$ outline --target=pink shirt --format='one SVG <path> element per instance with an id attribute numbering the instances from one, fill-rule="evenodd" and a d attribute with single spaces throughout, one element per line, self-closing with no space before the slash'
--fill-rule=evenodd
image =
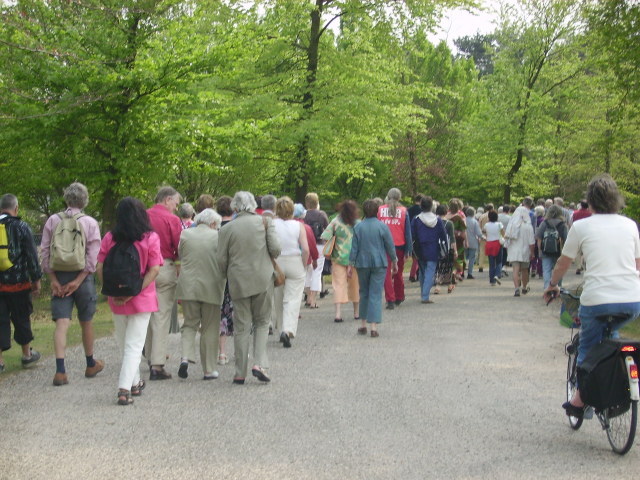
<path id="1" fill-rule="evenodd" d="M 122 315 L 129 315 L 138 313 L 158 311 L 158 305 L 155 284 L 155 280 L 124 305 L 115 305 L 113 301 L 113 297 L 107 297 L 112 313 Z M 151 267 L 164 264 L 160 248 L 160 240 L 158 236 L 155 232 L 150 232 L 144 235 L 143 240 L 133 243 L 140 254 L 141 275 L 144 275 Z M 109 251 L 115 244 L 110 231 L 103 237 L 98 255 L 98 262 L 103 263 Z"/>
<path id="2" fill-rule="evenodd" d="M 151 226 L 158 235 L 160 239 L 160 246 L 163 259 L 178 260 L 178 249 L 180 237 L 182 230 L 182 223 L 179 217 L 171 212 L 164 206 L 160 204 L 156 204 L 147 210 Z"/>
<path id="3" fill-rule="evenodd" d="M 86 250 L 85 261 L 85 271 L 91 274 L 95 272 L 96 268 L 96 259 L 100 246 L 100 238 L 101 238 L 99 226 L 96 220 L 88 215 L 84 215 L 78 219 L 78 223 L 82 226 L 86 241 L 85 250 Z M 41 262 L 44 273 L 52 273 L 53 271 L 49 266 L 51 237 L 56 227 L 61 220 L 58 214 L 53 214 L 47 221 L 44 227 L 41 242 Z M 66 208 L 65 213 L 71 216 L 81 212 L 79 208 Z"/>

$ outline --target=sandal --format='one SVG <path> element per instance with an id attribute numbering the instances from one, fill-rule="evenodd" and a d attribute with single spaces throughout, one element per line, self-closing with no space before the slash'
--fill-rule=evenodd
<path id="1" fill-rule="evenodd" d="M 131 396 L 140 396 L 142 393 L 142 389 L 143 391 L 146 386 L 146 382 L 145 381 L 141 379 L 137 384 L 131 387 Z"/>
<path id="2" fill-rule="evenodd" d="M 133 400 L 129 391 L 127 390 L 119 390 L 117 396 L 117 401 L 118 405 L 126 406 L 132 404 Z"/>
<path id="3" fill-rule="evenodd" d="M 367 328 L 365 327 L 361 327 L 357 329 L 358 334 L 365 335 L 367 334 Z"/>
<path id="4" fill-rule="evenodd" d="M 305 307 L 308 308 L 313 309 L 317 309 L 320 307 L 316 304 L 309 304 L 305 303 Z"/>
<path id="5" fill-rule="evenodd" d="M 440 289 L 436 287 L 433 292 L 435 294 L 440 294 Z"/>
<path id="6" fill-rule="evenodd" d="M 379 334 L 377 330 L 372 330 L 371 333 L 371 337 L 379 337 Z"/>
<path id="7" fill-rule="evenodd" d="M 339 323 L 343 322 L 343 319 L 341 318 L 335 318 L 334 321 L 335 323 Z"/>
<path id="8" fill-rule="evenodd" d="M 448 294 L 452 293 L 456 286 L 455 284 L 452 284 L 448 286 L 447 291 Z"/>
<path id="9" fill-rule="evenodd" d="M 224 365 L 228 364 L 229 361 L 226 355 L 227 354 L 221 354 L 218 357 L 218 361 L 216 362 L 220 365 Z"/>

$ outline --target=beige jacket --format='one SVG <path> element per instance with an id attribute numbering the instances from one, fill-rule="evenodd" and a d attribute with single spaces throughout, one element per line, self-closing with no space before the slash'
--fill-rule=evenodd
<path id="1" fill-rule="evenodd" d="M 219 233 L 203 223 L 194 228 L 189 228 L 182 231 L 178 248 L 181 266 L 176 293 L 176 298 L 180 300 L 192 300 L 221 306 L 223 300 L 226 278 L 219 268 L 217 259 L 218 253 Z"/>
<path id="2" fill-rule="evenodd" d="M 254 213 L 240 212 L 236 218 L 222 227 L 220 231 L 218 250 L 218 263 L 222 274 L 227 276 L 229 284 L 229 292 L 232 299 L 249 297 L 267 291 L 273 281 L 273 267 L 270 257 L 275 259 L 280 255 L 281 247 L 272 220 Z M 266 232 L 263 217 L 267 226 Z"/>

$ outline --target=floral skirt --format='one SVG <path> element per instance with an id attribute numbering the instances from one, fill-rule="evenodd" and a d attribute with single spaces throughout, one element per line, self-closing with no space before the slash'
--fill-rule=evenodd
<path id="1" fill-rule="evenodd" d="M 228 282 L 225 287 L 223 302 L 221 308 L 220 335 L 229 336 L 233 335 L 233 304 L 229 293 Z"/>

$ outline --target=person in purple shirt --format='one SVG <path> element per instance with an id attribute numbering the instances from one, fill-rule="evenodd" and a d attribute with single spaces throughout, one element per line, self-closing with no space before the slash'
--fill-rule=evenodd
<path id="1" fill-rule="evenodd" d="M 52 236 L 64 216 L 73 216 L 81 213 L 88 203 L 89 195 L 86 186 L 75 181 L 64 190 L 63 197 L 68 208 L 63 212 L 52 215 L 47 221 L 44 228 L 41 243 L 41 251 L 42 269 L 49 277 L 51 283 L 52 295 L 51 303 L 52 317 L 56 324 L 54 335 L 54 345 L 56 360 L 56 371 L 52 385 L 60 386 L 68 383 L 65 364 L 65 355 L 67 332 L 71 323 L 72 309 L 75 304 L 82 331 L 82 340 L 86 358 L 85 378 L 95 377 L 104 367 L 104 361 L 94 359 L 94 336 L 92 320 L 96 310 L 96 292 L 94 276 L 101 239 L 99 225 L 95 219 L 85 214 L 78 217 L 78 222 L 82 228 L 85 239 L 85 268 L 77 271 L 54 271 L 50 265 Z"/>

